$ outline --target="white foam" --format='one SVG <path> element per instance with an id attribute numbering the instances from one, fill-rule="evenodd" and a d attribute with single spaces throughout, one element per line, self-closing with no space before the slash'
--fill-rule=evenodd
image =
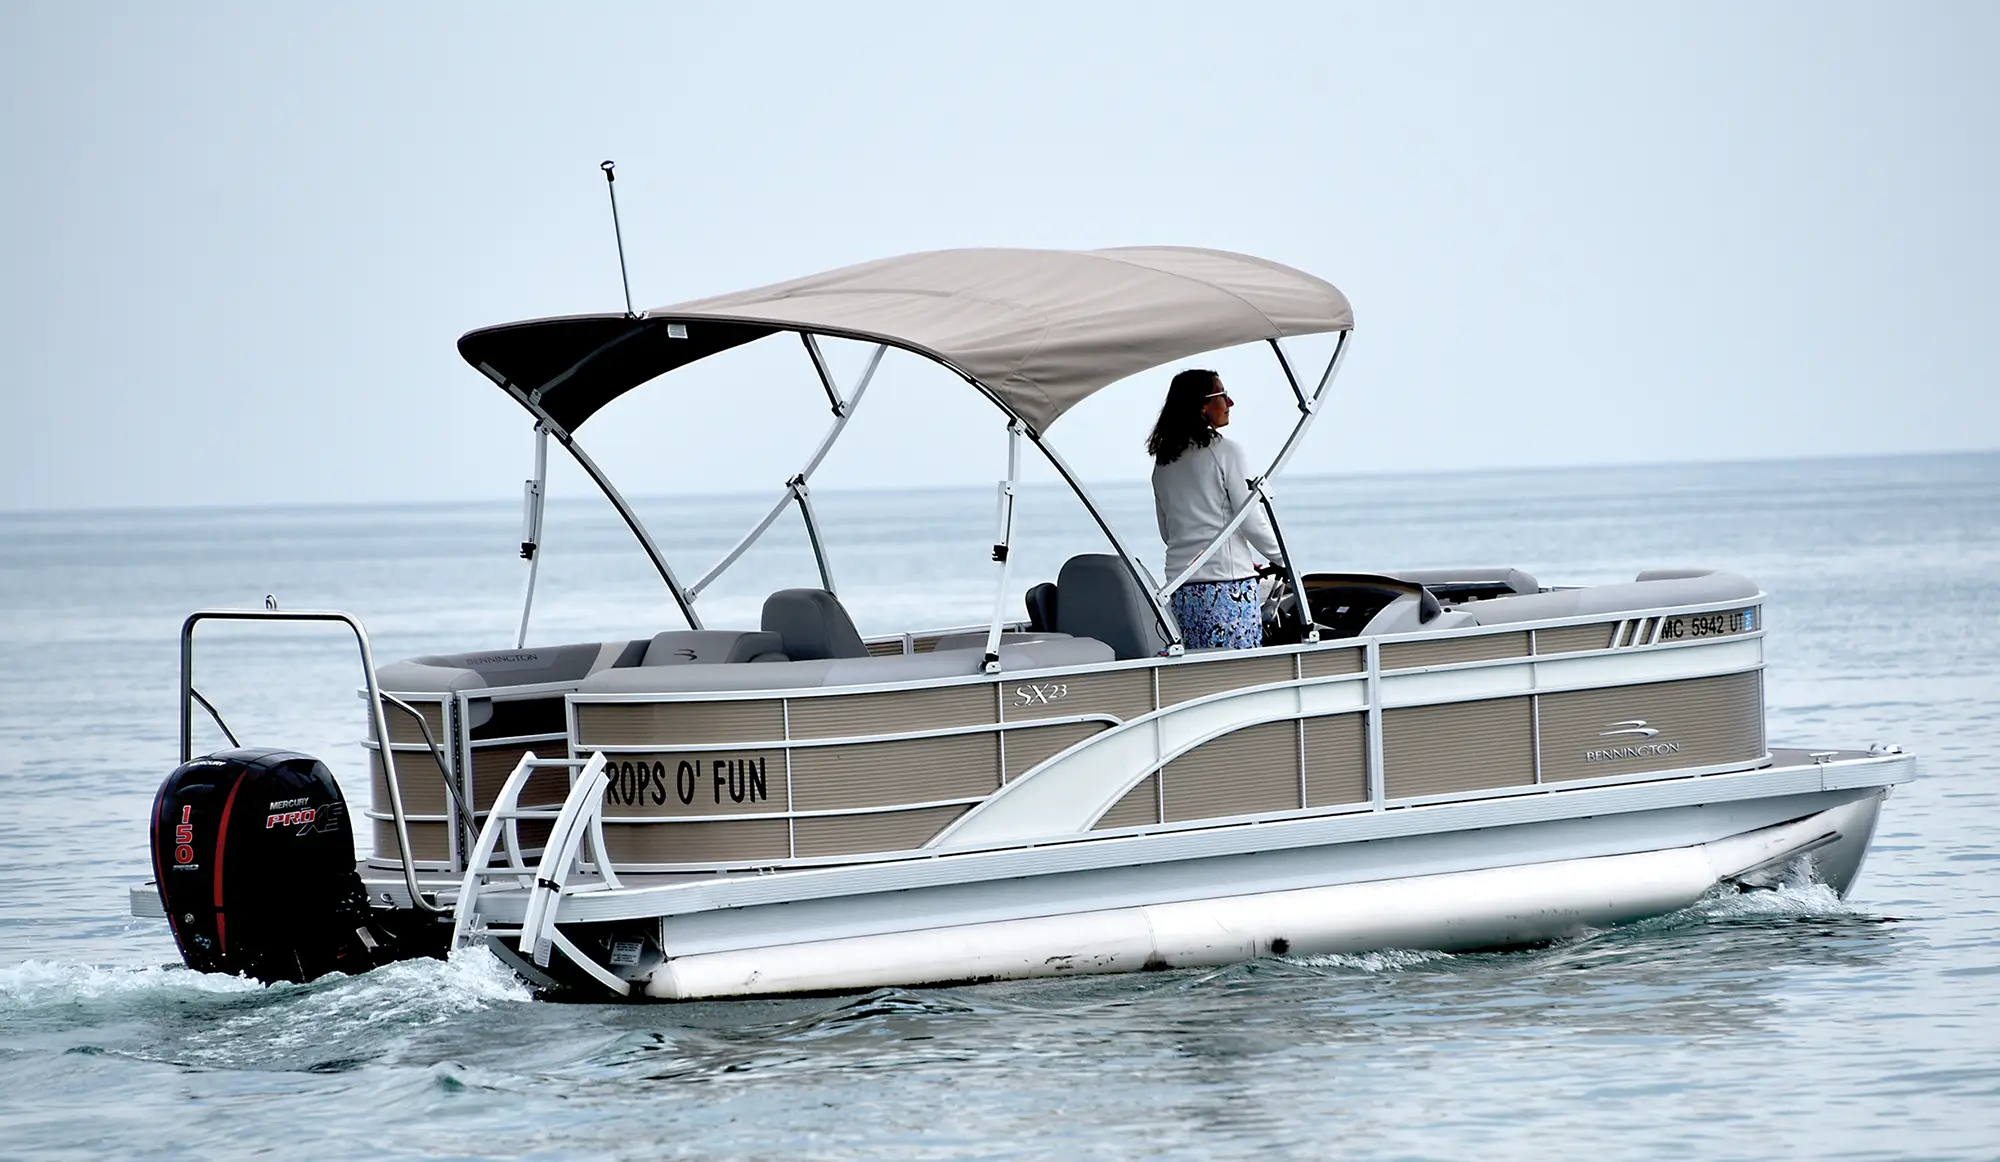
<path id="1" fill-rule="evenodd" d="M 0 969 L 0 1006 L 17 1009 L 47 1008 L 62 1004 L 194 994 L 223 995 L 257 992 L 264 986 L 247 978 L 195 972 L 178 965 L 127 967 L 69 964 L 31 959 L 11 968 Z"/>
<path id="2" fill-rule="evenodd" d="M 1707 919 L 1743 919 L 1761 917 L 1827 917 L 1865 915 L 1866 910 L 1841 899 L 1832 887 L 1820 882 L 1792 875 L 1774 889 L 1714 893 L 1693 905 L 1689 912 Z"/>
<path id="3" fill-rule="evenodd" d="M 1353 969 L 1371 974 L 1405 969 L 1440 960 L 1452 959 L 1450 953 L 1433 950 L 1386 949 L 1358 954 L 1325 954 L 1294 956 L 1283 958 L 1293 963 L 1313 967 Z"/>

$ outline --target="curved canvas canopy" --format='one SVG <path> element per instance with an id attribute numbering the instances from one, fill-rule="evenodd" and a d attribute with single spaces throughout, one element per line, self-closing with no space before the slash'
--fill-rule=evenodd
<path id="1" fill-rule="evenodd" d="M 1120 379 L 1201 352 L 1245 343 L 1352 329 L 1352 307 L 1331 283 L 1279 263 L 1225 251 L 1180 247 L 1132 247 L 1089 251 L 966 249 L 926 252 L 869 262 L 778 284 L 649 310 L 638 316 L 600 315 L 537 320 L 474 330 L 458 342 L 462 357 L 498 382 L 520 389 L 568 431 L 629 389 L 693 361 L 783 330 L 879 342 L 927 356 L 969 378 L 1038 433 L 1092 393 Z"/>

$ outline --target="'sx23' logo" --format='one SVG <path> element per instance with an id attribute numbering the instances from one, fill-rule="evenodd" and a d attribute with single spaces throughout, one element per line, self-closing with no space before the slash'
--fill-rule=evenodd
<path id="1" fill-rule="evenodd" d="M 1069 691 L 1066 683 L 1052 682 L 1036 684 L 1024 684 L 1016 687 L 1015 694 L 1017 708 L 1052 704 L 1065 698 Z"/>

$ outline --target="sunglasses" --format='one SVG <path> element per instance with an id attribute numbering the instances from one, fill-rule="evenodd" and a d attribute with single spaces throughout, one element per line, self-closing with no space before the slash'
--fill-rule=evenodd
<path id="1" fill-rule="evenodd" d="M 1226 391 L 1215 391 L 1204 397 L 1206 399 L 1214 399 L 1218 398 L 1222 399 L 1225 405 L 1233 407 L 1233 400 Z"/>

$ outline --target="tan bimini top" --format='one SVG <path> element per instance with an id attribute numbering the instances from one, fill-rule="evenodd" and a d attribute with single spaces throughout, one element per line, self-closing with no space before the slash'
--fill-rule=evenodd
<path id="1" fill-rule="evenodd" d="M 932 358 L 971 381 L 1038 434 L 1090 394 L 1120 379 L 1193 354 L 1253 342 L 1352 329 L 1353 315 L 1346 297 L 1328 282 L 1287 266 L 1242 254 L 1187 247 L 1131 247 L 1089 251 L 967 249 L 926 252 L 869 262 L 765 287 L 624 315 L 573 316 L 508 324 L 471 331 L 458 342 L 463 358 L 502 385 L 519 392 L 569 431 L 625 392 L 667 371 L 782 330 L 884 343 Z"/>

